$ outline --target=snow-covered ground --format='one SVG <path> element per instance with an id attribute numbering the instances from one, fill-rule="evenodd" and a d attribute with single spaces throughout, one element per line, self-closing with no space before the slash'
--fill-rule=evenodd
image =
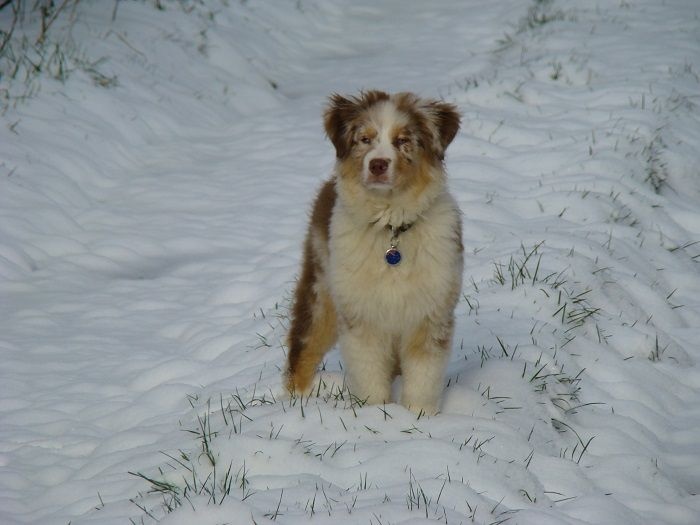
<path id="1" fill-rule="evenodd" d="M 526 1 L 450 0 L 439 2 L 308 0 L 277 2 L 201 2 L 118 2 L 85 2 L 56 20 L 51 33 L 62 40 L 72 74 L 61 83 L 47 72 L 29 80 L 0 78 L 4 107 L 0 129 L 0 524 L 166 523 L 173 524 L 353 523 L 681 524 L 700 524 L 700 4 L 693 0 Z M 464 212 L 465 282 L 441 415 L 417 418 L 399 405 L 360 406 L 346 394 L 337 350 L 328 355 L 316 397 L 288 400 L 280 395 L 288 301 L 297 271 L 309 200 L 333 166 L 333 149 L 323 135 L 320 114 L 329 92 L 354 93 L 363 88 L 406 90 L 455 102 L 464 113 L 463 127 L 447 154 L 451 187 Z M 37 33 L 28 20 L 18 31 Z"/>

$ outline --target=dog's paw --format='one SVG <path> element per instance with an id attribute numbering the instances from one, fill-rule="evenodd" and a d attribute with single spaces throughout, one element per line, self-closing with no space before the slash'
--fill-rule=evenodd
<path id="1" fill-rule="evenodd" d="M 439 414 L 439 407 L 434 404 L 410 403 L 412 404 L 401 403 L 409 410 L 415 414 L 419 418 L 426 416 L 433 416 Z"/>

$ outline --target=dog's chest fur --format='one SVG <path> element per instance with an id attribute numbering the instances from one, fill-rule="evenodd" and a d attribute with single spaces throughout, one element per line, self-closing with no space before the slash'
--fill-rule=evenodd
<path id="1" fill-rule="evenodd" d="M 398 265 L 392 266 L 385 261 L 384 254 L 389 247 L 392 235 L 390 230 L 379 225 L 359 225 L 349 214 L 341 201 L 336 203 L 330 226 L 328 278 L 330 290 L 341 320 L 351 325 L 359 322 L 380 327 L 382 331 L 400 333 L 413 327 L 423 319 L 444 315 L 445 305 L 453 305 L 451 297 L 461 284 L 455 281 L 461 274 L 462 257 L 459 236 L 460 218 L 458 208 L 452 197 L 446 192 L 437 197 L 428 210 L 406 231 L 398 236 L 398 245 L 402 258 Z"/>

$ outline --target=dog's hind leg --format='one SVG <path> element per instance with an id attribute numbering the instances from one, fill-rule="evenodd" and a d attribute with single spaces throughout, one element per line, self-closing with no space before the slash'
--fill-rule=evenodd
<path id="1" fill-rule="evenodd" d="M 305 241 L 302 271 L 295 290 L 288 341 L 288 359 L 285 375 L 285 386 L 290 393 L 308 394 L 317 367 L 323 357 L 335 343 L 337 338 L 337 324 L 335 307 L 328 291 L 324 263 L 329 258 L 328 245 L 330 221 L 336 199 L 335 183 L 331 180 L 322 185 L 314 203 L 308 233 Z"/>
<path id="2" fill-rule="evenodd" d="M 316 284 L 304 289 L 304 274 L 297 288 L 288 340 L 288 360 L 285 380 L 287 389 L 291 393 L 302 395 L 308 394 L 312 387 L 312 382 L 317 368 L 323 357 L 335 343 L 337 338 L 337 325 L 335 308 L 330 296 L 324 286 Z"/>

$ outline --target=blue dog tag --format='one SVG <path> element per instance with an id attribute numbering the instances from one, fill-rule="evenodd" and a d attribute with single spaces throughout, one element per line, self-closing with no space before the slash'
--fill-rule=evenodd
<path id="1" fill-rule="evenodd" d="M 400 263 L 401 259 L 401 254 L 399 250 L 393 247 L 386 251 L 385 256 L 386 261 L 389 265 L 394 266 Z"/>

